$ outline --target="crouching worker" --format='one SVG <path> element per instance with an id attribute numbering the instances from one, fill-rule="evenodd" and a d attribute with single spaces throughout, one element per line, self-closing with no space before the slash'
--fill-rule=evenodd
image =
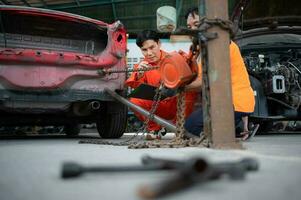
<path id="1" fill-rule="evenodd" d="M 231 42 L 229 47 L 230 57 L 231 83 L 232 85 L 232 98 L 234 109 L 234 116 L 236 125 L 243 120 L 246 125 L 247 116 L 251 114 L 254 110 L 255 104 L 255 100 L 253 91 L 251 87 L 249 77 L 242 57 L 239 49 L 237 45 L 232 41 Z M 187 131 L 195 135 L 200 135 L 203 130 L 203 112 L 201 108 L 192 113 L 187 119 L 184 126 Z M 187 23 L 187 27 L 190 29 L 197 29 L 200 22 L 200 17 L 198 14 L 198 8 L 196 7 L 188 10 L 187 14 L 185 16 Z M 199 66 L 199 73 L 197 79 L 185 88 L 189 91 L 192 90 L 201 90 L 202 82 L 202 71 L 200 63 Z M 243 140 L 247 139 L 250 136 L 248 131 L 248 127 L 244 124 L 244 131 L 242 136 L 241 134 Z M 241 135 L 237 135 L 238 137 Z"/>
<path id="2" fill-rule="evenodd" d="M 161 50 L 161 45 L 158 34 L 154 31 L 148 30 L 144 30 L 137 36 L 136 43 L 141 50 L 141 51 L 145 59 L 138 64 L 134 66 L 134 69 L 140 69 L 157 66 L 159 63 L 167 54 L 165 51 Z M 143 83 L 157 87 L 160 87 L 161 77 L 159 69 L 154 70 L 146 71 L 133 72 L 126 82 L 126 86 L 127 85 L 132 88 L 136 88 Z M 171 120 L 175 123 L 176 117 L 177 96 L 172 96 L 159 101 L 155 114 L 156 115 L 167 120 Z M 161 139 L 162 136 L 166 134 L 166 130 L 159 125 L 152 121 L 149 121 L 147 129 L 149 133 L 145 136 L 147 140 L 157 139 Z M 196 96 L 196 92 L 188 92 L 186 95 L 186 108 L 185 113 L 187 117 L 192 111 L 193 106 Z M 135 98 L 131 98 L 130 101 L 135 104 L 149 111 L 151 110 L 153 104 L 153 100 L 148 100 Z M 140 114 L 136 112 L 134 112 L 137 117 L 142 121 L 146 121 L 146 118 Z"/>

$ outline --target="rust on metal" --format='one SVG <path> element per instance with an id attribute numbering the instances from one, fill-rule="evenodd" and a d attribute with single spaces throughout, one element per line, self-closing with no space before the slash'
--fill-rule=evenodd
<path id="1" fill-rule="evenodd" d="M 213 148 L 241 148 L 241 145 L 235 141 L 235 134 L 232 99 L 230 66 L 229 49 L 230 39 L 229 32 L 223 29 L 219 26 L 213 26 L 207 31 L 210 33 L 216 33 L 219 35 L 216 39 L 208 41 L 206 50 L 202 54 L 202 58 L 205 57 L 202 61 L 203 65 L 203 84 L 204 122 L 204 131 Z M 227 0 L 217 0 L 215 1 L 205 0 L 205 13 L 207 18 L 210 19 L 219 18 L 223 20 L 228 20 L 228 7 Z"/>

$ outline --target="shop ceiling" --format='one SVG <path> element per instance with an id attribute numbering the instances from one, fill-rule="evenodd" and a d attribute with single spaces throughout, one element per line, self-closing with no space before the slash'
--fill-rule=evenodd
<path id="1" fill-rule="evenodd" d="M 156 11 L 158 7 L 167 5 L 174 6 L 177 10 L 178 24 L 183 26 L 185 23 L 184 16 L 187 9 L 193 6 L 197 6 L 199 1 L 197 0 L 0 0 L 0 4 L 7 5 L 25 6 L 43 8 L 63 11 L 81 15 L 89 17 L 103 21 L 109 23 L 119 20 L 125 25 L 129 33 L 133 33 L 134 34 L 142 30 L 147 29 L 156 29 Z M 233 2 L 236 0 L 231 0 L 229 1 Z"/>
<path id="2" fill-rule="evenodd" d="M 175 7 L 177 11 L 178 26 L 185 26 L 185 21 L 184 16 L 188 8 L 198 5 L 199 0 L 0 0 L 0 4 L 5 5 L 25 6 L 42 8 L 63 11 L 81 15 L 100 20 L 109 23 L 119 20 L 124 24 L 127 29 L 128 33 L 136 35 L 134 34 L 145 29 L 156 29 L 156 11 L 159 7 L 167 5 Z M 253 16 L 264 15 L 269 16 L 279 12 L 283 13 L 286 10 L 295 15 L 300 15 L 300 0 L 264 0 L 266 1 L 259 0 L 228 0 L 229 13 L 231 13 L 235 6 L 237 6 L 239 2 L 249 2 L 255 9 L 250 9 L 246 15 Z"/>

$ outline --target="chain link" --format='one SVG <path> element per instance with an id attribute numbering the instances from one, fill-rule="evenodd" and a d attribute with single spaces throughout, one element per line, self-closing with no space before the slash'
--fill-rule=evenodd
<path id="1" fill-rule="evenodd" d="M 142 133 L 145 133 L 143 132 L 147 131 L 148 123 L 154 119 L 154 116 L 160 102 L 162 95 L 162 93 L 160 89 L 163 85 L 162 81 L 161 83 L 160 81 L 160 86 L 157 88 L 156 89 L 155 96 L 154 96 L 151 108 L 149 112 L 150 113 L 147 117 L 143 124 L 142 128 L 140 128 L 138 132 L 137 130 L 138 133 L 141 132 L 140 130 L 142 129 Z"/>
<path id="2" fill-rule="evenodd" d="M 212 27 L 214 25 L 218 26 L 223 29 L 229 31 L 231 37 L 233 37 L 235 34 L 236 30 L 232 21 L 230 20 L 224 20 L 219 18 L 209 19 L 205 17 L 204 17 L 200 19 L 200 29 L 203 31 L 205 31 Z"/>
<path id="3" fill-rule="evenodd" d="M 177 110 L 176 121 L 176 129 L 177 127 L 176 137 L 184 139 L 184 133 L 185 113 L 186 106 L 185 99 L 185 93 L 183 89 L 180 89 L 178 94 L 177 97 Z"/>
<path id="4" fill-rule="evenodd" d="M 109 75 L 115 73 L 123 73 L 136 72 L 145 71 L 143 72 L 159 69 L 159 67 L 158 66 L 155 66 L 151 67 L 136 69 L 127 69 L 129 68 L 123 69 L 101 69 L 96 72 L 101 76 Z"/>
<path id="5" fill-rule="evenodd" d="M 207 52 L 208 41 L 205 39 L 201 39 L 200 37 L 199 42 L 201 55 L 202 71 L 202 102 L 203 112 L 205 115 L 203 125 L 204 123 L 203 130 L 204 134 L 203 135 L 207 138 L 210 143 L 212 142 L 212 137 L 211 116 L 210 109 L 211 105 L 210 94 L 209 80 L 208 61 L 208 50 Z"/>

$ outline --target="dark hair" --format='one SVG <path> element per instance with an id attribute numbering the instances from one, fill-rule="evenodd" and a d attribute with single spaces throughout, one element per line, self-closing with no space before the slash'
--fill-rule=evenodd
<path id="1" fill-rule="evenodd" d="M 138 34 L 136 39 L 136 43 L 138 47 L 142 47 L 144 42 L 147 40 L 153 40 L 158 43 L 159 41 L 159 37 L 157 32 L 152 30 L 144 30 Z"/>
<path id="2" fill-rule="evenodd" d="M 200 14 L 198 12 L 198 7 L 193 7 L 189 8 L 186 12 L 185 17 L 186 21 L 187 19 L 190 14 L 194 17 L 195 13 L 196 15 Z"/>

